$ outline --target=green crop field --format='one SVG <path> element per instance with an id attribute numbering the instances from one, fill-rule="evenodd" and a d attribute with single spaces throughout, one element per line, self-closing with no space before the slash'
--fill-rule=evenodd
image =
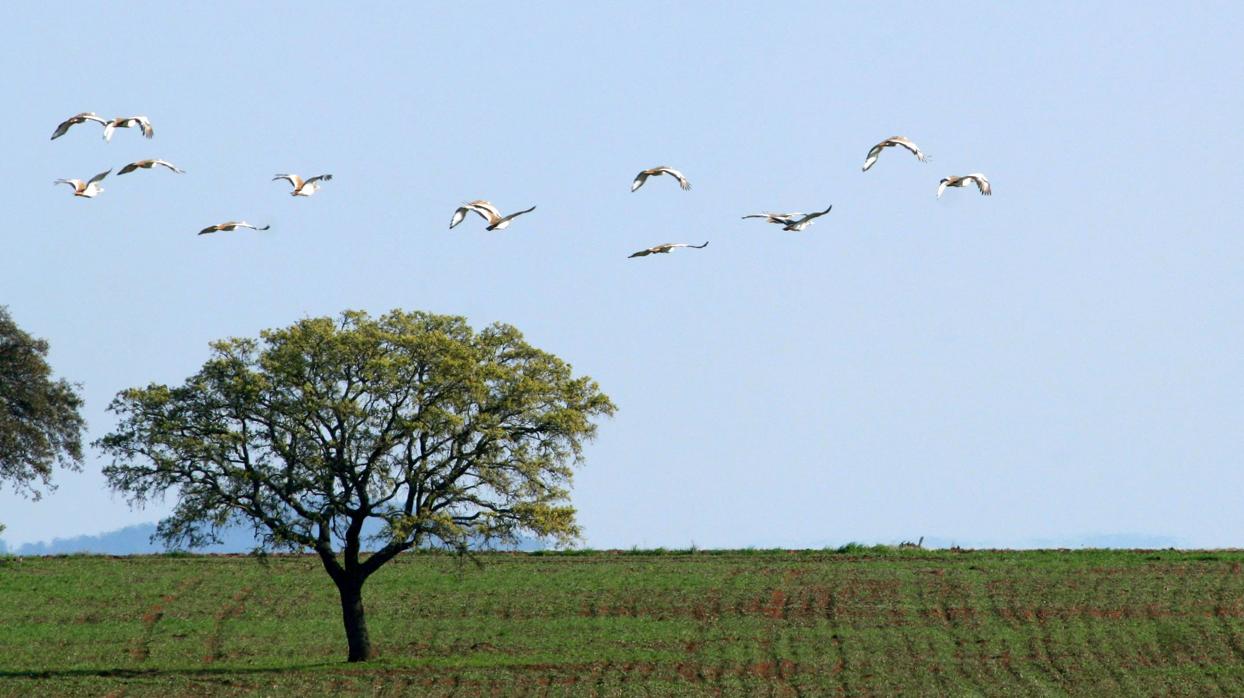
<path id="1" fill-rule="evenodd" d="M 336 591 L 314 557 L 287 556 L 269 558 L 176 556 L 0 558 L 0 696 L 344 694 L 442 696 L 548 695 L 650 696 L 989 695 L 1244 695 L 1244 552 L 993 551 L 852 550 L 848 551 L 648 553 L 483 554 L 481 566 L 444 554 L 407 555 L 381 570 L 364 589 L 370 632 L 381 656 L 368 664 L 348 665 Z"/>

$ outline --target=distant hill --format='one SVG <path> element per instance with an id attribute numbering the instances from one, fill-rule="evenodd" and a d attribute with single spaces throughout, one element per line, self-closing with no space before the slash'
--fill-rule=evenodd
<path id="1" fill-rule="evenodd" d="M 83 535 L 70 538 L 55 538 L 51 540 L 24 544 L 11 549 L 0 539 L 0 552 L 23 556 L 57 555 L 81 553 L 116 555 L 128 555 L 162 553 L 168 550 L 164 545 L 150 541 L 156 530 L 156 523 L 134 525 L 95 535 Z M 232 528 L 222 534 L 222 544 L 193 549 L 189 552 L 204 553 L 249 553 L 257 547 L 257 542 L 252 534 L 244 528 Z M 508 550 L 532 551 L 545 549 L 543 542 L 535 539 L 521 539 L 517 545 L 504 548 Z"/>
<path id="2" fill-rule="evenodd" d="M 156 530 L 154 522 L 134 525 L 94 535 L 84 535 L 68 538 L 55 538 L 51 540 L 24 544 L 6 551 L 12 554 L 21 555 L 49 555 L 83 553 L 122 555 L 159 553 L 167 551 L 163 544 L 153 543 L 149 540 Z M 251 551 L 256 546 L 253 537 L 243 529 L 233 529 L 225 536 L 223 544 L 202 549 L 195 552 L 241 553 Z"/>
<path id="3" fill-rule="evenodd" d="M 119 555 L 149 554 L 167 552 L 165 546 L 149 541 L 156 529 L 155 523 L 134 525 L 95 535 L 85 535 L 24 544 L 10 549 L 0 538 L 0 552 L 23 556 L 54 555 L 80 553 Z M 922 540 L 925 549 L 942 549 L 956 547 L 983 549 L 1005 548 L 1024 549 L 1092 548 L 1097 549 L 1162 549 L 1187 547 L 1178 538 L 1140 533 L 1115 533 L 1063 538 L 1030 539 L 1018 545 L 1006 546 L 995 541 L 931 536 Z M 235 528 L 225 533 L 223 544 L 191 550 L 198 553 L 249 553 L 258 545 L 247 529 Z M 524 551 L 544 550 L 548 547 L 541 541 L 534 539 L 521 539 L 518 545 L 504 549 Z M 847 541 L 826 541 L 815 548 L 835 548 Z M 756 548 L 780 547 L 772 545 L 755 545 Z M 883 541 L 884 543 L 897 545 L 900 541 Z"/>

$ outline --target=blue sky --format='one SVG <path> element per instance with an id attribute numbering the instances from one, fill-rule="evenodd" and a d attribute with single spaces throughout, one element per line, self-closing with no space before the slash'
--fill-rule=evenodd
<path id="1" fill-rule="evenodd" d="M 92 5 L 8 8 L 1 46 L 9 98 L 1 140 L 6 187 L 0 298 L 23 328 L 50 341 L 56 372 L 83 383 L 92 440 L 112 426 L 106 403 L 123 387 L 184 380 L 207 358 L 209 341 L 356 307 L 377 313 L 396 307 L 466 315 L 475 325 L 504 320 L 597 380 L 620 408 L 589 449 L 573 494 L 590 546 L 805 546 L 924 537 L 999 545 L 1055 544 L 1112 534 L 1163 536 L 1189 546 L 1244 545 L 1244 322 L 1244 237 L 1233 203 L 1241 196 L 1244 57 L 1236 35 L 1244 20 L 1241 4 L 1058 3 L 957 6 L 700 3 L 389 4 L 364 11 L 337 4 Z M 35 503 L 0 492 L 9 544 L 107 530 L 160 517 L 159 506 L 136 512 L 104 488 L 95 454 L 81 474 L 58 474 L 59 492 Z M 83 110 L 151 117 L 155 139 L 120 130 L 108 144 L 89 123 L 50 143 L 57 122 Z M 88 176 L 142 157 L 165 157 L 188 172 L 145 171 L 107 179 L 98 199 L 78 200 L 52 179 Z M 486 233 L 476 220 L 447 231 L 454 206 L 480 196 L 507 210 L 539 206 L 504 232 Z M 763 210 L 815 210 L 832 203 L 834 211 L 800 234 L 738 217 Z M 866 175 L 859 170 L 869 146 L 896 133 L 910 137 L 932 157 L 927 165 L 892 149 Z M 313 199 L 292 199 L 275 172 L 336 175 Z M 934 199 L 940 177 L 977 171 L 990 175 L 994 197 L 958 189 Z M 683 193 L 666 177 L 629 192 L 635 172 L 662 163 L 682 169 L 695 187 Z M 662 241 L 709 241 L 711 247 L 631 261 L 627 254 Z M 236 217 L 273 229 L 197 238 L 199 228 Z"/>

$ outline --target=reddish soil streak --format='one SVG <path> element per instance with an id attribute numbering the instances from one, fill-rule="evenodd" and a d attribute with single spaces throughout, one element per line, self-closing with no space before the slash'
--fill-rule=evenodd
<path id="1" fill-rule="evenodd" d="M 202 660 L 206 663 L 212 663 L 222 658 L 221 645 L 224 623 L 231 619 L 241 616 L 245 609 L 245 601 L 252 592 L 252 587 L 246 587 L 232 594 L 231 602 L 224 605 L 216 612 L 212 633 L 208 638 L 206 645 L 206 653 Z"/>
<path id="2" fill-rule="evenodd" d="M 164 617 L 166 605 L 174 601 L 202 581 L 202 577 L 189 577 L 177 586 L 172 593 L 164 595 L 142 615 L 142 633 L 134 641 L 129 650 L 130 657 L 140 662 L 146 661 L 150 655 L 150 643 L 156 624 Z"/>

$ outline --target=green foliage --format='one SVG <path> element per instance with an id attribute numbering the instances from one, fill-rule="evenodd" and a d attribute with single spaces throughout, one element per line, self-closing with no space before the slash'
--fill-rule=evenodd
<path id="1" fill-rule="evenodd" d="M 483 553 L 483 569 L 441 551 L 400 556 L 373 577 L 368 595 L 379 658 L 365 667 L 340 665 L 331 636 L 341 628 L 337 595 L 311 556 L 272 555 L 264 567 L 243 556 L 14 558 L 0 572 L 0 695 L 416 695 L 420 696 L 569 695 L 743 696 L 766 695 L 1244 695 L 1244 552 L 1165 552 L 1159 562 L 1130 551 L 1007 552 L 873 551 L 863 557 L 826 551 L 707 551 L 691 554 L 587 553 Z"/>
<path id="2" fill-rule="evenodd" d="M 34 338 L 17 327 L 5 307 L 0 306 L 0 485 L 9 484 L 19 492 L 38 498 L 42 488 L 51 488 L 51 473 L 55 466 L 73 470 L 80 469 L 83 457 L 82 440 L 85 424 L 80 412 L 82 401 L 76 386 L 62 379 L 54 380 L 46 360 L 48 342 Z"/>
<path id="3" fill-rule="evenodd" d="M 498 323 L 476 332 L 461 317 L 394 311 L 374 320 L 364 312 L 347 311 L 338 318 L 313 318 L 251 337 L 214 342 L 210 359 L 180 386 L 151 385 L 122 391 L 109 407 L 120 418 L 115 430 L 96 443 L 113 460 L 103 471 L 111 486 L 140 503 L 172 493 L 177 498 L 174 513 L 159 524 L 157 535 L 173 546 L 194 547 L 215 541 L 222 527 L 241 521 L 256 527 L 265 549 L 314 549 L 341 591 L 352 662 L 369 654 L 360 593 L 364 580 L 401 552 L 427 544 L 466 550 L 470 545 L 513 541 L 523 533 L 570 543 L 580 533 L 568 497 L 573 466 L 581 460 L 583 444 L 596 434 L 595 418 L 612 414 L 615 407 L 590 378 L 573 376 L 571 365 L 526 343 L 515 328 Z M 371 554 L 364 557 L 363 527 L 371 520 L 383 528 Z"/>
<path id="4" fill-rule="evenodd" d="M 268 546 L 318 549 L 328 540 L 342 540 L 351 526 L 366 517 L 384 522 L 382 550 L 405 549 L 426 541 L 461 547 L 472 541 L 512 540 L 521 532 L 568 542 L 579 534 L 567 490 L 584 442 L 595 434 L 594 417 L 612 414 L 614 406 L 590 378 L 573 376 L 569 364 L 526 343 L 515 328 L 500 323 L 475 333 L 461 317 L 394 311 L 378 319 L 350 310 L 338 318 L 307 318 L 290 327 L 262 332 L 260 339 L 231 339 L 214 343 L 212 358 L 180 387 L 157 385 L 123 391 L 109 408 L 121 417 L 117 429 L 97 443 L 114 460 L 104 471 L 111 485 L 140 502 L 174 490 L 179 496 L 175 514 L 161 523 L 159 535 L 170 543 L 192 546 L 214 541 L 217 530 L 240 515 L 258 525 Z"/>

